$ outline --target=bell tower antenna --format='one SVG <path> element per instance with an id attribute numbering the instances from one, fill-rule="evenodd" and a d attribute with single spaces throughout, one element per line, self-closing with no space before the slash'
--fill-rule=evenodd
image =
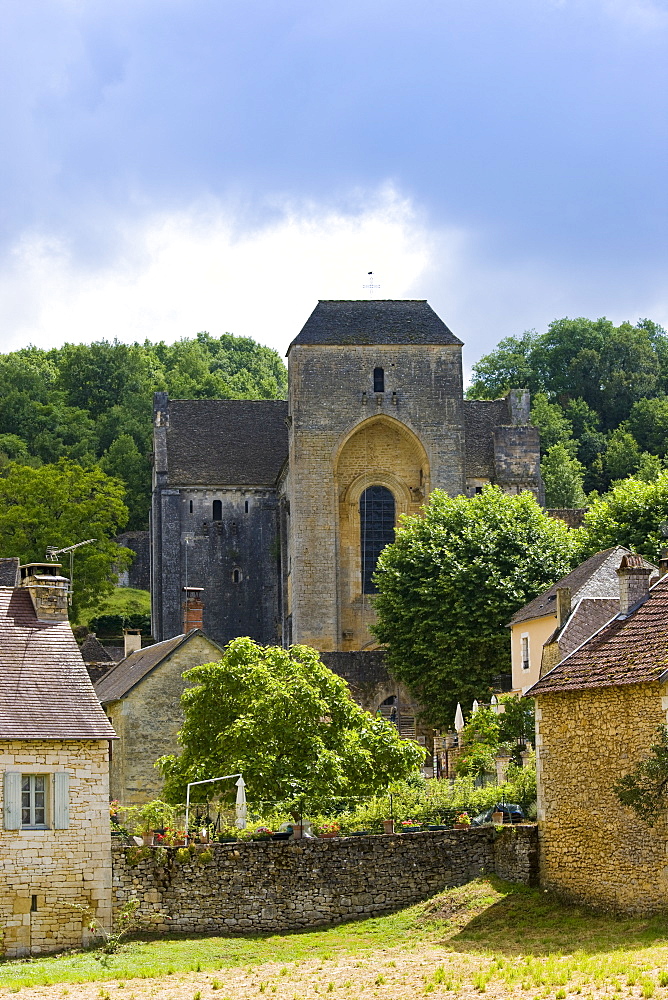
<path id="1" fill-rule="evenodd" d="M 369 279 L 369 283 L 363 285 L 363 288 L 369 290 L 369 297 L 373 299 L 373 291 L 382 287 L 378 284 L 374 284 L 373 279 L 374 271 L 369 271 L 368 274 Z"/>

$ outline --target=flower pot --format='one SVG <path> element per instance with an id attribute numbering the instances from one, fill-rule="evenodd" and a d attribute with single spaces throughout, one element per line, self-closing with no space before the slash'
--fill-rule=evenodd
<path id="1" fill-rule="evenodd" d="M 333 839 L 339 836 L 339 832 L 326 832 L 328 833 L 324 833 L 320 834 L 320 839 Z"/>
<path id="2" fill-rule="evenodd" d="M 394 819 L 387 819 L 383 821 L 383 825 L 385 834 L 394 834 L 395 830 L 394 823 Z"/>
<path id="3" fill-rule="evenodd" d="M 494 825 L 498 825 L 503 824 L 504 820 L 504 813 L 501 811 L 496 811 L 492 813 L 491 820 Z"/>
<path id="4" fill-rule="evenodd" d="M 294 840 L 303 839 L 304 829 L 304 825 L 299 823 L 292 823 L 292 835 Z"/>
<path id="5" fill-rule="evenodd" d="M 149 831 L 141 834 L 142 842 L 144 846 L 153 846 L 154 831 Z"/>
<path id="6" fill-rule="evenodd" d="M 454 829 L 459 830 L 467 830 L 470 828 L 470 824 L 462 823 L 455 823 L 454 825 Z"/>

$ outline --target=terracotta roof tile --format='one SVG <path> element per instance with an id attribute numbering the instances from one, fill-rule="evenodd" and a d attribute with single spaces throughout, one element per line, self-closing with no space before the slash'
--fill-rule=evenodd
<path id="1" fill-rule="evenodd" d="M 560 691 L 579 690 L 587 688 L 642 683 L 659 679 L 668 668 L 668 581 L 664 578 L 651 588 L 649 597 L 626 617 L 618 616 L 562 661 L 526 692 L 531 696 Z"/>
<path id="2" fill-rule="evenodd" d="M 44 623 L 37 620 L 29 592 L 21 588 L 0 588 L 0 739 L 113 739 L 115 734 L 95 695 L 69 622 Z"/>

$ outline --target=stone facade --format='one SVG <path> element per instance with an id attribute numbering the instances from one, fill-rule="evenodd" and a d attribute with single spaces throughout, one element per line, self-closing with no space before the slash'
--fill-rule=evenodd
<path id="1" fill-rule="evenodd" d="M 657 682 L 592 688 L 584 691 L 546 693 L 537 698 L 536 729 L 538 780 L 538 810 L 542 884 L 568 898 L 597 907 L 635 913 L 649 913 L 665 910 L 668 890 L 668 824 L 665 814 L 652 827 L 638 819 L 634 812 L 621 806 L 612 788 L 613 783 L 647 755 L 649 747 L 656 742 L 658 727 L 667 723 L 668 687 Z"/>
<path id="2" fill-rule="evenodd" d="M 100 681 L 96 688 L 98 695 L 118 737 L 112 748 L 110 768 L 110 795 L 126 806 L 140 804 L 160 796 L 163 784 L 160 772 L 153 766 L 159 756 L 178 752 L 177 735 L 184 721 L 180 698 L 186 686 L 182 675 L 189 668 L 220 659 L 221 649 L 199 632 L 194 632 L 162 654 L 159 643 L 131 656 L 140 663 L 144 657 L 151 657 L 151 668 L 142 676 L 133 678 L 133 665 L 120 663 Z"/>
<path id="3" fill-rule="evenodd" d="M 447 888 L 465 883 L 484 873 L 497 871 L 502 878 L 526 884 L 535 884 L 537 851 L 535 826 L 511 827 L 498 836 L 492 828 L 317 840 L 212 845 L 212 860 L 200 862 L 201 850 L 185 864 L 177 860 L 174 850 L 146 848 L 144 858 L 134 865 L 127 863 L 138 852 L 119 847 L 114 850 L 113 892 L 115 909 L 133 897 L 140 900 L 139 916 L 144 930 L 190 934 L 238 934 L 271 933 L 330 924 L 386 913 L 419 902 Z"/>
<path id="4" fill-rule="evenodd" d="M 92 913 L 107 929 L 111 924 L 111 863 L 108 780 L 108 744 L 106 740 L 71 740 L 39 742 L 1 740 L 0 745 L 0 772 L 47 776 L 47 829 L 0 829 L 0 954 L 10 957 L 41 953 L 86 944 L 88 934 L 86 923 Z M 53 775 L 68 774 L 68 812 L 66 828 L 54 829 L 55 796 Z M 0 785 L 0 810 L 5 810 L 6 779 Z M 89 908 L 88 918 L 81 908 Z"/>
<path id="5" fill-rule="evenodd" d="M 373 620 L 372 596 L 362 586 L 360 499 L 367 487 L 383 487 L 392 495 L 395 522 L 402 513 L 416 513 L 434 488 L 471 496 L 489 482 L 513 493 L 527 488 L 541 498 L 538 431 L 529 423 L 529 394 L 520 390 L 496 402 L 463 399 L 461 344 L 424 301 L 321 302 L 288 350 L 289 401 L 169 400 L 165 393 L 156 393 L 154 415 L 154 483 L 151 527 L 153 635 L 162 641 L 182 631 L 184 586 L 203 587 L 203 630 L 221 646 L 237 635 L 248 635 L 262 643 L 308 643 L 323 652 L 368 651 L 377 646 L 368 628 Z"/>

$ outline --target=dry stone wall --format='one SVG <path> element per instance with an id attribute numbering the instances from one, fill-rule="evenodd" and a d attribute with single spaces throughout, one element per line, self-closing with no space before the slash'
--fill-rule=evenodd
<path id="1" fill-rule="evenodd" d="M 141 851 L 116 846 L 113 853 L 113 893 L 115 910 L 134 897 L 140 901 L 139 915 L 143 929 L 161 932 L 235 934 L 293 930 L 378 915 L 421 901 L 446 888 L 465 883 L 484 873 L 497 872 L 508 880 L 532 884 L 537 878 L 537 842 L 535 825 L 508 828 L 498 835 L 492 828 L 290 842 L 254 842 L 213 845 L 208 851 L 200 848 L 183 864 L 174 849 L 151 848 Z"/>

